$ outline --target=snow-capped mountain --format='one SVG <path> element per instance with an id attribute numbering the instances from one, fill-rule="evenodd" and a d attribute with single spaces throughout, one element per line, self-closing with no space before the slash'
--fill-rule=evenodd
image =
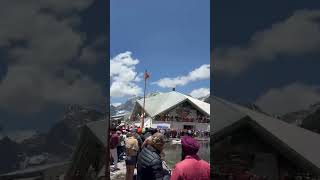
<path id="1" fill-rule="evenodd" d="M 125 111 L 130 112 L 132 111 L 135 104 L 137 100 L 139 100 L 143 98 L 143 97 L 138 96 L 134 96 L 134 97 L 129 98 L 126 102 L 116 107 L 116 113 L 117 115 L 119 111 Z"/>
<path id="2" fill-rule="evenodd" d="M 320 103 L 317 103 L 310 106 L 309 107 L 309 108 L 294 112 L 288 113 L 282 116 L 281 118 L 287 122 L 297 125 L 315 132 L 320 133 Z"/>
<path id="3" fill-rule="evenodd" d="M 264 111 L 257 105 L 253 103 L 248 103 L 246 104 L 241 104 L 244 106 L 248 108 L 257 112 L 265 114 L 271 116 L 269 114 Z"/>
<path id="4" fill-rule="evenodd" d="M 113 116 L 118 114 L 131 113 L 137 100 L 139 100 L 143 98 L 144 97 L 138 96 L 134 96 L 129 98 L 127 98 L 129 99 L 125 102 L 121 104 L 117 104 L 117 106 L 114 106 L 112 103 L 110 106 L 110 110 L 111 116 Z M 146 98 L 158 95 L 159 94 L 161 94 L 161 92 L 154 92 L 146 95 Z"/>
<path id="5" fill-rule="evenodd" d="M 291 112 L 284 115 L 281 118 L 287 122 L 299 125 L 299 124 L 301 125 L 304 120 L 309 116 L 311 116 L 318 113 L 317 111 L 319 111 L 320 107 L 320 103 L 315 103 L 317 104 L 310 105 L 308 108 L 294 112 Z"/>
<path id="6" fill-rule="evenodd" d="M 39 165 L 44 163 L 48 160 L 49 156 L 49 155 L 48 153 L 44 153 L 39 155 L 33 156 L 28 158 L 28 164 L 33 165 Z"/>
<path id="7" fill-rule="evenodd" d="M 210 94 L 207 95 L 196 99 L 202 100 L 200 101 L 208 102 L 210 97 Z"/>
<path id="8" fill-rule="evenodd" d="M 35 136 L 39 135 L 39 132 L 31 130 L 20 130 L 22 131 L 18 131 L 4 132 L 2 133 L 2 137 L 8 136 L 6 137 L 10 138 L 13 141 L 17 143 L 21 143 L 25 140 L 29 139 Z M 0 138 L 1 140 L 1 136 Z"/>
<path id="9" fill-rule="evenodd" d="M 55 124 L 49 131 L 46 136 L 46 142 L 45 147 L 47 152 L 54 154 L 69 156 L 73 151 L 74 146 L 75 146 L 80 135 L 80 129 L 84 124 L 102 119 L 106 116 L 104 113 L 91 108 L 87 108 L 77 105 L 70 105 L 67 109 L 61 121 Z"/>

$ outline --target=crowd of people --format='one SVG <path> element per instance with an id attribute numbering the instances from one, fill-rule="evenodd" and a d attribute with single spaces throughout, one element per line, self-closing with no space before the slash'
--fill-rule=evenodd
<path id="1" fill-rule="evenodd" d="M 165 136 L 167 138 L 180 138 L 186 134 L 189 133 L 189 134 L 191 133 L 193 137 L 204 138 L 210 138 L 210 132 L 206 131 L 195 130 L 179 129 L 180 130 L 172 129 L 161 129 L 160 132 L 162 131 L 162 132 Z"/>
<path id="2" fill-rule="evenodd" d="M 180 134 L 182 150 L 181 155 L 181 161 L 176 164 L 172 170 L 167 166 L 164 160 L 164 155 L 163 151 L 166 143 L 166 135 L 167 137 L 169 132 L 152 128 L 145 128 L 133 127 L 129 128 L 120 127 L 111 129 L 110 143 L 110 152 L 113 163 L 113 167 L 110 171 L 115 171 L 119 170 L 117 165 L 119 160 L 125 160 L 126 166 L 126 180 L 133 180 L 134 178 L 138 180 L 206 180 L 210 180 L 210 167 L 209 163 L 201 159 L 197 154 L 199 150 L 200 146 L 194 138 L 195 132 L 189 131 Z M 135 177 L 134 173 L 135 169 L 137 169 L 137 173 Z"/>

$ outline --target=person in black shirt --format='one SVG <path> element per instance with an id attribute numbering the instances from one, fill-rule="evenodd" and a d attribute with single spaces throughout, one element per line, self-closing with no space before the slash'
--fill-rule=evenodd
<path id="1" fill-rule="evenodd" d="M 146 147 L 142 149 L 138 156 L 137 169 L 137 180 L 168 180 L 170 179 L 170 175 L 168 171 L 163 168 L 163 164 L 161 159 L 161 155 L 160 155 L 164 147 L 165 141 L 164 135 L 160 133 L 156 133 L 152 136 L 150 144 L 146 145 Z"/>

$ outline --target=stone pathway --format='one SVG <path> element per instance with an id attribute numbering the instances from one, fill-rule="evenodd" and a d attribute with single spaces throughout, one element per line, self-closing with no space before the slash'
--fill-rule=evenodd
<path id="1" fill-rule="evenodd" d="M 125 161 L 124 160 L 120 162 L 118 162 L 118 168 L 121 170 L 118 170 L 114 171 L 113 164 L 110 168 L 110 179 L 113 180 L 123 180 L 125 179 L 126 169 Z M 137 173 L 136 168 L 134 173 L 136 174 Z"/>

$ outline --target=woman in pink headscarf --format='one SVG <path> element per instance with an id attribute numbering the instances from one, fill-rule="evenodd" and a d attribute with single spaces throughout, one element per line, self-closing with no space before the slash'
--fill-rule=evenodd
<path id="1" fill-rule="evenodd" d="M 200 146 L 197 141 L 193 138 L 189 136 L 184 136 L 181 141 L 182 147 L 182 161 L 176 164 L 172 172 L 171 179 L 172 180 L 210 180 L 210 167 L 209 163 L 205 161 L 200 159 L 197 155 L 198 149 L 199 151 Z"/>

